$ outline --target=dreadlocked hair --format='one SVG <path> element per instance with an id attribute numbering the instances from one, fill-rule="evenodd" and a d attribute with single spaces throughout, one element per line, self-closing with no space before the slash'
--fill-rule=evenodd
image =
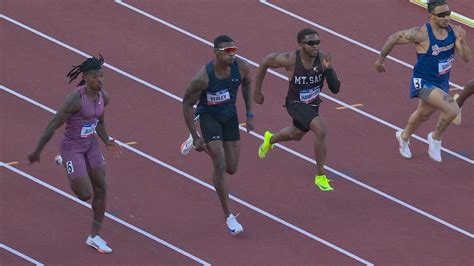
<path id="1" fill-rule="evenodd" d="M 91 70 L 99 70 L 103 64 L 104 60 L 103 56 L 99 53 L 99 58 L 93 57 L 89 58 L 79 65 L 75 66 L 73 66 L 72 70 L 66 75 L 69 79 L 69 84 L 79 76 L 79 74 L 83 73 L 83 74 Z M 86 80 L 82 79 L 78 85 L 79 86 L 84 85 Z"/>

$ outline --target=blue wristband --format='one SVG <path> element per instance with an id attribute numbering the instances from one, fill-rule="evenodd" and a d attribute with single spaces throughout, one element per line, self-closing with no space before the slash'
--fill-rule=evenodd
<path id="1" fill-rule="evenodd" d="M 254 118 L 254 114 L 249 112 L 247 112 L 246 115 L 247 118 Z"/>

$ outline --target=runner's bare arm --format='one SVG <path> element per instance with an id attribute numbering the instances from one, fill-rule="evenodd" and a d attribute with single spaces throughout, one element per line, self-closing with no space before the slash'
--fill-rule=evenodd
<path id="1" fill-rule="evenodd" d="M 81 104 L 80 96 L 78 92 L 74 92 L 67 97 L 65 101 L 54 116 L 45 129 L 40 137 L 36 147 L 34 151 L 27 156 L 31 164 L 36 161 L 39 161 L 40 155 L 45 146 L 53 136 L 56 129 L 62 126 L 72 114 L 79 111 L 81 108 L 82 102 Z"/>
<path id="2" fill-rule="evenodd" d="M 194 140 L 195 139 L 199 138 L 194 123 L 194 114 L 193 105 L 197 103 L 202 91 L 206 89 L 208 85 L 208 77 L 204 66 L 195 76 L 186 90 L 183 99 L 183 113 L 186 124 Z"/>
<path id="3" fill-rule="evenodd" d="M 256 79 L 254 96 L 254 100 L 256 103 L 263 104 L 264 98 L 262 92 L 262 85 L 268 68 L 279 68 L 283 67 L 288 68 L 291 64 L 291 53 L 271 53 L 264 58 L 259 67 L 257 71 Z"/>
<path id="4" fill-rule="evenodd" d="M 395 45 L 401 44 L 416 43 L 420 43 L 426 40 L 428 36 L 425 28 L 421 27 L 415 27 L 410 29 L 406 30 L 399 31 L 389 36 L 386 41 L 375 63 L 376 70 L 380 72 L 384 72 L 385 71 L 383 63 L 385 59 L 390 53 Z"/>
<path id="5" fill-rule="evenodd" d="M 251 79 L 249 67 L 247 62 L 239 59 L 238 62 L 239 67 L 241 75 L 242 75 L 242 81 L 241 85 L 242 89 L 242 95 L 244 99 L 246 110 L 246 127 L 248 133 L 254 129 L 253 118 L 253 109 L 252 96 L 253 94 L 251 86 Z"/>
<path id="6" fill-rule="evenodd" d="M 465 38 L 466 36 L 466 32 L 461 26 L 451 25 L 453 27 L 455 34 L 456 38 L 455 47 L 456 53 L 458 53 L 465 62 L 469 62 L 472 58 L 472 54 L 470 49 L 467 43 Z"/>
<path id="7" fill-rule="evenodd" d="M 106 129 L 105 122 L 105 109 L 99 118 L 99 120 L 96 129 L 97 134 L 106 145 L 107 145 L 111 144 L 112 140 L 110 140 L 109 136 Z M 107 91 L 103 90 L 104 106 L 106 106 L 108 105 L 110 101 L 110 97 Z"/>

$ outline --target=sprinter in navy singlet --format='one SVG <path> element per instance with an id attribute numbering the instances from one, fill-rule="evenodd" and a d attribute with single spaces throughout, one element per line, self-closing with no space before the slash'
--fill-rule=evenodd
<path id="1" fill-rule="evenodd" d="M 315 157 L 317 164 L 317 173 L 314 181 L 316 186 L 323 191 L 329 191 L 333 190 L 329 183 L 330 180 L 326 177 L 324 168 L 326 157 L 326 147 L 325 140 L 327 131 L 325 122 L 319 114 L 320 94 L 325 78 L 331 92 L 338 93 L 340 88 L 340 82 L 332 66 L 332 60 L 328 55 L 319 49 L 320 39 L 316 31 L 312 29 L 303 29 L 297 35 L 297 39 L 300 49 L 292 52 L 280 53 L 272 53 L 266 56 L 261 63 L 257 74 L 254 98 L 255 102 L 262 105 L 264 101 L 264 96 L 262 93 L 262 83 L 268 68 L 279 68 L 284 67 L 288 73 L 289 85 L 285 105 L 289 114 L 293 120 L 293 125 L 289 127 L 285 128 L 274 134 L 269 131 L 265 131 L 264 140 L 258 151 L 259 157 L 263 159 L 275 143 L 293 140 L 300 141 L 307 132 L 312 131 L 315 135 L 315 143 L 314 147 Z"/>
<path id="2" fill-rule="evenodd" d="M 199 151 L 207 151 L 213 162 L 213 175 L 212 180 L 224 212 L 227 226 L 232 236 L 243 232 L 243 227 L 231 212 L 228 205 L 229 189 L 225 173 L 232 175 L 237 171 L 240 152 L 240 137 L 236 103 L 236 96 L 240 85 L 246 108 L 246 128 L 248 133 L 253 130 L 253 119 L 249 68 L 246 62 L 236 57 L 238 48 L 229 36 L 221 35 L 214 40 L 214 51 L 215 59 L 206 64 L 196 75 L 187 89 L 183 101 L 183 113 L 186 124 L 190 132 L 190 136 L 181 146 L 181 154 L 186 155 L 193 148 Z M 193 119 L 196 115 L 199 119 L 202 137 L 198 134 Z M 197 103 L 197 110 L 193 113 L 193 105 Z"/>
<path id="3" fill-rule="evenodd" d="M 459 54 L 464 61 L 468 62 L 471 58 L 471 51 L 465 40 L 466 31 L 459 26 L 449 24 L 451 11 L 444 0 L 430 0 L 428 4 L 429 20 L 427 24 L 407 30 L 399 31 L 389 36 L 375 64 L 376 71 L 385 72 L 384 60 L 396 44 L 414 43 L 417 53 L 417 63 L 414 68 L 410 83 L 410 98 L 419 97 L 418 107 L 410 117 L 406 126 L 402 131 L 397 131 L 396 136 L 401 156 L 408 159 L 413 156 L 409 148 L 409 139 L 419 126 L 425 121 L 438 109 L 441 113 L 436 128 L 428 134 L 427 138 L 429 146 L 428 151 L 429 158 L 441 163 L 441 137 L 451 123 L 460 113 L 460 109 L 455 100 L 448 94 L 449 84 L 449 77 L 455 53 Z"/>

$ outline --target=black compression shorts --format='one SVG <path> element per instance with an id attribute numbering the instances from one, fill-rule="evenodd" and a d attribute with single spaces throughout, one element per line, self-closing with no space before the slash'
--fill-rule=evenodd
<path id="1" fill-rule="evenodd" d="M 217 140 L 226 141 L 236 141 L 240 140 L 240 135 L 238 117 L 236 113 L 231 115 L 225 114 L 216 114 L 204 113 L 199 116 L 200 125 L 202 136 L 205 142 L 206 143 Z"/>
<path id="2" fill-rule="evenodd" d="M 310 129 L 310 125 L 311 121 L 319 115 L 319 105 L 310 105 L 299 102 L 287 102 L 286 107 L 289 114 L 293 120 L 293 125 L 300 130 L 307 133 Z"/>

